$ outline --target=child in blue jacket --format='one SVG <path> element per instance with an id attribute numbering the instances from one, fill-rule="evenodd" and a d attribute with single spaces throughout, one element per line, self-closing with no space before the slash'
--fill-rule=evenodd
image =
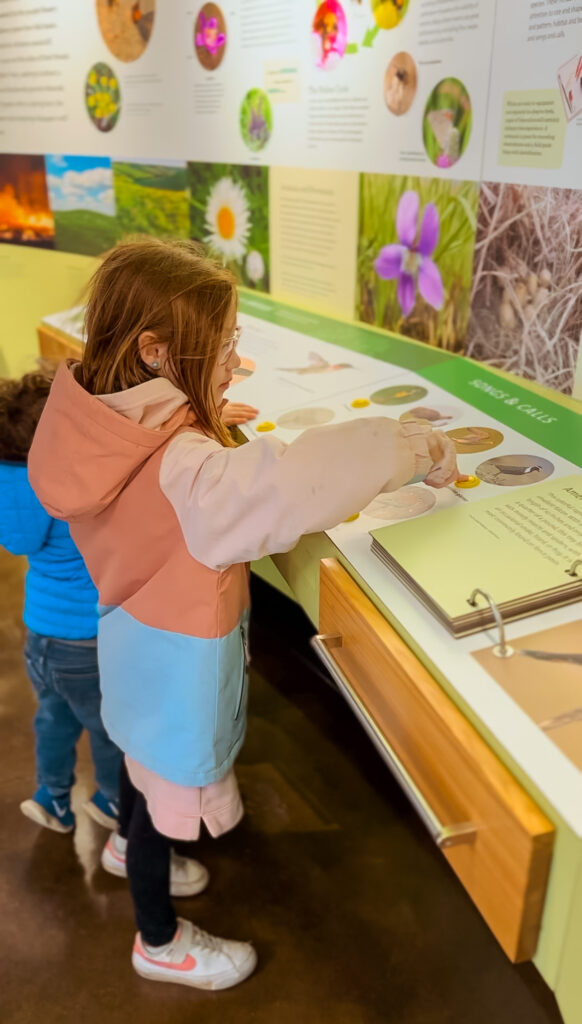
<path id="1" fill-rule="evenodd" d="M 51 385 L 50 376 L 40 372 L 27 374 L 20 381 L 0 380 L 0 544 L 14 555 L 26 555 L 29 565 L 25 588 L 24 621 L 27 631 L 25 649 L 27 670 L 39 704 L 34 720 L 36 755 L 37 791 L 20 805 L 23 813 L 37 823 L 61 833 L 71 832 L 76 821 L 69 802 L 76 758 L 76 745 L 84 727 L 88 729 L 98 788 L 84 809 L 103 826 L 115 827 L 118 814 L 118 794 L 121 753 L 105 733 L 100 714 L 101 700 L 97 659 L 97 593 L 65 523 L 51 518 L 41 505 L 29 484 L 26 464 L 29 448 Z"/>

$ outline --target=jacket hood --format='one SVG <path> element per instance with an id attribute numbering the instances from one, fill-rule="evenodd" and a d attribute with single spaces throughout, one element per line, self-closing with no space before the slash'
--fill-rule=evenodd
<path id="1" fill-rule="evenodd" d="M 73 363 L 59 368 L 35 434 L 28 461 L 29 480 L 41 503 L 53 517 L 73 522 L 91 518 L 106 508 L 118 495 L 128 480 L 150 456 L 166 443 L 179 428 L 192 423 L 193 418 L 185 396 L 165 378 L 157 378 L 115 395 L 91 396 L 75 379 Z"/>

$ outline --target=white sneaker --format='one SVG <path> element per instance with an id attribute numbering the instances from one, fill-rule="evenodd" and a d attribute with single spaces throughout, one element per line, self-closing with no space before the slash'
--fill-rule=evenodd
<path id="1" fill-rule="evenodd" d="M 207 887 L 209 880 L 209 872 L 203 865 L 196 860 L 179 856 L 172 849 L 170 865 L 170 895 L 174 897 L 185 897 L 197 895 Z M 102 866 L 107 872 L 122 878 L 127 878 L 126 855 L 127 840 L 112 832 L 103 850 L 101 857 Z"/>
<path id="2" fill-rule="evenodd" d="M 177 932 L 171 943 L 159 949 L 151 949 L 145 946 L 139 932 L 136 936 L 132 954 L 132 965 L 140 976 L 153 980 L 185 985 L 207 990 L 224 989 L 233 986 L 247 978 L 254 971 L 257 961 L 257 956 L 252 944 L 214 937 L 196 927 L 190 922 L 179 918 Z"/>

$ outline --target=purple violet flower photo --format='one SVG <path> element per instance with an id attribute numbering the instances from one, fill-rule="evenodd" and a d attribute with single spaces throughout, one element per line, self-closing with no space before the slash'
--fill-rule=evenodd
<path id="1" fill-rule="evenodd" d="M 439 215 L 434 203 L 427 203 L 419 229 L 420 200 L 417 191 L 409 190 L 402 194 L 397 208 L 396 227 L 399 242 L 385 246 L 380 250 L 374 265 L 377 273 L 383 280 L 398 280 L 397 296 L 403 316 L 407 317 L 415 306 L 417 288 L 424 299 L 435 309 L 443 308 L 444 292 L 440 271 L 431 257 L 437 245 L 439 234 Z"/>

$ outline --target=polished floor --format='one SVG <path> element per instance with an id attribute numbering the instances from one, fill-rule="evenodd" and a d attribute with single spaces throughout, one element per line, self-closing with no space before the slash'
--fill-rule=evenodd
<path id="1" fill-rule="evenodd" d="M 219 994 L 144 981 L 133 973 L 129 960 L 133 933 L 132 912 L 126 884 L 103 873 L 98 860 L 107 833 L 85 817 L 79 806 L 93 785 L 86 743 L 81 743 L 75 800 L 79 823 L 73 838 L 39 829 L 19 813 L 19 802 L 33 792 L 32 697 L 21 663 L 21 563 L 0 552 L 0 1022 L 6 1024 L 294 1024 L 557 1024 L 561 1021 L 552 997 L 532 966 L 511 967 L 439 853 L 435 850 L 339 696 L 317 672 L 306 646 L 308 627 L 301 614 L 263 584 L 255 583 L 254 665 L 248 738 L 238 768 L 248 814 L 236 831 L 217 841 L 204 837 L 195 853 L 211 870 L 211 885 L 203 896 L 180 902 L 181 912 L 212 932 L 255 941 L 261 963 L 256 974 L 240 987 Z"/>

